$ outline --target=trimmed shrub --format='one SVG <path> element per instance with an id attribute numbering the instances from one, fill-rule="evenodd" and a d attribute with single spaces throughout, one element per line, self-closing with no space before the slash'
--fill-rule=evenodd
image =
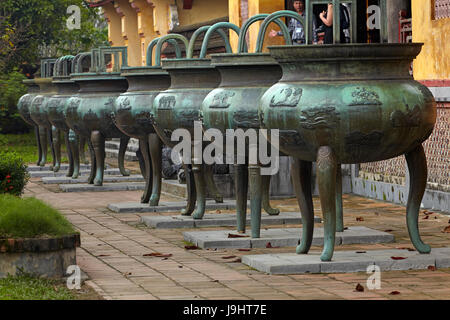
<path id="1" fill-rule="evenodd" d="M 75 234 L 76 232 L 70 222 L 58 211 L 35 198 L 28 198 L 24 199 L 10 195 L 0 195 L 0 238 L 26 238 L 49 237 L 56 237 Z"/>
<path id="2" fill-rule="evenodd" d="M 23 194 L 23 190 L 29 179 L 29 175 L 27 171 L 27 167 L 20 156 L 19 156 L 14 152 L 4 152 L 0 151 L 0 194 L 9 194 L 19 196 Z"/>

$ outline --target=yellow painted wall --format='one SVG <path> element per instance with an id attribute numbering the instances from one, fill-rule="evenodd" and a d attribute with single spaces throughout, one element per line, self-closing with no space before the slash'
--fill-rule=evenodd
<path id="1" fill-rule="evenodd" d="M 122 19 L 122 23 L 126 25 L 121 27 L 126 32 L 121 35 L 124 37 L 124 45 L 128 47 L 128 66 L 141 66 L 140 42 L 140 38 L 138 34 L 137 17 L 137 13 L 135 9 L 130 6 L 129 0 L 116 0 L 115 4 L 119 6 L 121 11 L 125 14 L 125 19 Z"/>
<path id="2" fill-rule="evenodd" d="M 121 19 L 119 15 L 117 13 L 112 3 L 110 3 L 102 7 L 104 11 L 104 13 L 108 20 L 108 39 L 112 47 L 113 46 L 122 46 L 124 45 L 124 41 L 121 35 Z"/>
<path id="3" fill-rule="evenodd" d="M 186 10 L 183 9 L 183 1 L 177 1 L 178 10 L 179 16 L 179 21 L 181 26 L 195 24 L 220 18 L 228 15 L 228 0 L 194 0 L 193 3 L 192 9 Z"/>
<path id="4" fill-rule="evenodd" d="M 141 56 L 141 64 L 144 65 L 146 64 L 145 58 L 146 56 L 146 51 L 149 44 L 152 40 L 158 36 L 154 30 L 153 11 L 154 10 L 153 5 L 151 5 L 145 0 L 132 0 L 139 9 L 141 17 L 141 30 L 138 23 L 138 28 L 141 46 L 140 45 L 139 51 Z"/>
<path id="5" fill-rule="evenodd" d="M 450 18 L 435 20 L 432 19 L 432 0 L 412 0 L 412 26 L 413 42 L 423 42 L 424 44 L 422 51 L 418 57 L 414 62 L 414 75 L 415 79 L 420 80 L 450 79 L 450 43 L 449 39 L 450 31 Z"/>

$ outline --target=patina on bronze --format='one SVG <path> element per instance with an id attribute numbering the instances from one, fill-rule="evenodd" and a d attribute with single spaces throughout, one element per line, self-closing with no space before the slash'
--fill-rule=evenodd
<path id="1" fill-rule="evenodd" d="M 88 182 L 97 186 L 102 186 L 105 164 L 105 139 L 110 138 L 121 138 L 121 143 L 119 153 L 119 166 L 121 173 L 125 176 L 130 174 L 124 167 L 124 157 L 127 145 L 130 138 L 122 133 L 115 125 L 111 116 L 114 109 L 114 103 L 118 96 L 127 90 L 128 84 L 125 78 L 119 75 L 120 65 L 127 66 L 127 47 L 117 47 L 113 48 L 103 47 L 101 48 L 92 50 L 91 61 L 91 71 L 84 73 L 72 73 L 71 78 L 80 88 L 78 94 L 69 99 L 66 111 L 66 120 L 68 125 L 78 135 L 88 138 L 88 143 L 91 155 L 91 172 Z M 112 72 L 108 72 L 106 65 L 105 54 L 115 58 L 111 61 L 114 63 Z M 76 71 L 80 71 L 80 66 L 76 66 Z"/>
<path id="2" fill-rule="evenodd" d="M 334 253 L 336 225 L 336 183 L 339 164 L 353 164 L 390 159 L 405 154 L 410 174 L 410 190 L 407 207 L 407 225 L 412 243 L 420 253 L 430 253 L 430 247 L 422 242 L 418 228 L 418 215 L 427 180 L 426 160 L 422 144 L 431 134 L 436 120 L 436 104 L 430 91 L 411 77 L 408 67 L 421 50 L 422 44 L 340 44 L 317 46 L 312 45 L 270 47 L 270 54 L 282 65 L 283 78 L 263 95 L 260 107 L 260 123 L 263 129 L 280 129 L 280 150 L 293 157 L 292 175 L 303 218 L 303 236 L 296 253 L 307 253 L 311 246 L 314 224 L 311 191 L 311 162 L 316 161 L 320 197 L 324 220 L 325 241 L 321 260 L 330 261 Z M 262 28 L 266 28 L 272 18 L 279 17 L 275 14 L 264 22 Z M 261 29 L 261 39 L 265 30 Z"/>
<path id="3" fill-rule="evenodd" d="M 219 85 L 220 76 L 216 69 L 211 66 L 210 59 L 193 59 L 188 52 L 188 58 L 164 60 L 162 68 L 168 72 L 171 78 L 171 85 L 169 89 L 161 93 L 155 98 L 153 106 L 154 124 L 155 130 L 166 145 L 173 147 L 178 143 L 171 140 L 172 132 L 179 128 L 187 129 L 194 137 L 194 121 L 201 121 L 199 112 L 203 101 L 207 94 Z M 223 198 L 214 184 L 212 173 L 212 167 L 200 163 L 199 159 L 192 159 L 192 165 L 185 165 L 185 170 L 187 174 L 188 203 L 187 208 L 182 210 L 182 215 L 191 215 L 194 210 L 193 219 L 202 219 L 205 213 L 206 191 L 211 194 L 217 202 L 222 202 Z M 192 47 L 186 38 L 180 35 L 170 34 L 159 39 L 156 49 L 156 65 L 160 64 L 161 49 L 163 44 L 170 39 L 182 41 L 187 51 Z M 198 31 L 191 40 L 191 44 L 195 40 L 199 33 Z M 191 166 L 196 181 L 192 181 Z M 197 208 L 194 207 L 197 201 Z"/>
<path id="4" fill-rule="evenodd" d="M 39 127 L 38 125 L 31 117 L 30 109 L 32 100 L 38 95 L 40 90 L 34 79 L 28 79 L 22 81 L 28 88 L 28 92 L 23 96 L 19 99 L 17 106 L 18 111 L 23 120 L 29 125 L 34 127 L 36 139 L 38 150 L 38 157 L 37 164 L 39 167 L 42 161 L 43 152 L 42 147 L 40 142 Z M 45 166 L 45 159 L 44 164 Z"/>
<path id="5" fill-rule="evenodd" d="M 161 92 L 169 88 L 170 84 L 170 78 L 167 72 L 163 70 L 160 66 L 151 66 L 152 62 L 152 51 L 159 38 L 157 38 L 150 43 L 147 49 L 148 55 L 147 66 L 143 67 L 122 67 L 122 76 L 126 78 L 128 82 L 128 90 L 116 99 L 113 118 L 118 129 L 128 136 L 139 140 L 139 146 L 140 152 L 138 153 L 141 166 L 141 171 L 146 180 L 146 186 L 141 201 L 143 203 L 148 203 L 152 206 L 158 206 L 160 197 L 162 176 L 161 171 L 161 160 L 162 143 L 153 127 L 152 120 L 152 108 L 155 97 Z M 179 49 L 176 54 L 180 56 Z M 178 44 L 174 42 L 178 49 Z"/>

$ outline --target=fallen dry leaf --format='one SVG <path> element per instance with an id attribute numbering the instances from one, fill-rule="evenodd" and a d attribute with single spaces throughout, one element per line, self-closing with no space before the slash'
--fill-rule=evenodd
<path id="1" fill-rule="evenodd" d="M 238 258 L 236 259 L 228 262 L 235 263 L 241 263 L 242 259 L 241 261 L 241 258 Z"/>
<path id="2" fill-rule="evenodd" d="M 251 251 L 251 249 L 238 249 L 238 251 Z"/>
<path id="3" fill-rule="evenodd" d="M 359 222 L 364 221 L 364 218 L 362 217 L 356 217 L 356 221 L 361 221 Z"/>
<path id="4" fill-rule="evenodd" d="M 386 229 L 388 230 L 384 230 L 384 232 L 391 232 L 395 230 L 390 229 Z"/>
<path id="5" fill-rule="evenodd" d="M 249 237 L 248 235 L 244 235 L 232 234 L 228 234 L 228 238 L 244 238 Z"/>
<path id="6" fill-rule="evenodd" d="M 344 227 L 343 231 L 344 230 L 348 230 L 349 228 L 348 227 Z"/>
<path id="7" fill-rule="evenodd" d="M 147 257 L 160 257 L 167 258 L 172 256 L 172 254 L 165 254 L 157 252 L 153 252 L 155 253 L 145 254 L 142 256 Z"/>
<path id="8" fill-rule="evenodd" d="M 279 248 L 279 246 L 271 246 L 273 245 L 269 242 L 266 244 L 266 248 Z"/>
<path id="9" fill-rule="evenodd" d="M 408 259 L 406 257 L 402 257 L 392 256 L 391 259 L 396 260 L 401 260 Z"/>
<path id="10" fill-rule="evenodd" d="M 232 255 L 230 256 L 225 256 L 221 258 L 223 259 L 229 259 L 236 258 L 236 256 Z"/>
<path id="11" fill-rule="evenodd" d="M 442 232 L 443 233 L 450 233 L 450 226 L 447 226 L 447 228 L 446 226 Z"/>
<path id="12" fill-rule="evenodd" d="M 357 255 L 358 254 L 366 253 L 366 251 L 356 251 Z"/>
<path id="13" fill-rule="evenodd" d="M 221 213 L 221 210 L 216 210 L 216 213 L 219 214 Z"/>
<path id="14" fill-rule="evenodd" d="M 102 254 L 97 256 L 98 257 L 107 257 L 111 255 Z"/>
<path id="15" fill-rule="evenodd" d="M 426 215 L 430 215 L 434 214 L 434 212 L 428 211 L 424 211 L 425 216 Z"/>
<path id="16" fill-rule="evenodd" d="M 427 269 L 431 271 L 436 271 L 436 267 L 432 265 L 430 265 L 430 267 L 429 265 Z"/>
<path id="17" fill-rule="evenodd" d="M 187 250 L 196 250 L 200 248 L 194 245 L 189 246 L 187 245 L 186 245 L 184 248 Z"/>
<path id="18" fill-rule="evenodd" d="M 388 294 L 392 295 L 398 295 L 401 293 L 398 291 L 393 291 Z"/>
<path id="19" fill-rule="evenodd" d="M 358 283 L 355 289 L 355 291 L 360 292 L 364 292 L 364 287 L 359 283 Z"/>
<path id="20" fill-rule="evenodd" d="M 429 215 L 427 215 L 422 219 L 429 219 Z"/>

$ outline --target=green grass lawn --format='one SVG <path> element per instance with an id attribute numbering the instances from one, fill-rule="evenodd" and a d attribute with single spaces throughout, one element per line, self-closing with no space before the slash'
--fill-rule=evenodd
<path id="1" fill-rule="evenodd" d="M 26 275 L 21 276 L 10 277 L 0 279 L 0 300 L 70 300 L 77 299 L 76 293 L 70 290 L 60 281 L 38 278 L 33 277 Z"/>
<path id="2" fill-rule="evenodd" d="M 0 196 L 0 238 L 24 238 L 47 237 L 56 237 L 74 234 L 77 233 L 71 224 L 60 212 L 37 199 L 33 198 L 28 198 L 24 199 L 10 195 L 5 194 Z"/>
<path id="3" fill-rule="evenodd" d="M 33 163 L 37 162 L 38 158 L 38 151 L 36 139 L 35 134 L 32 132 L 25 134 L 0 134 L 0 150 L 5 151 L 14 151 L 21 156 L 25 163 Z M 47 163 L 51 164 L 53 160 L 51 150 L 49 145 L 48 150 Z M 62 138 L 61 149 L 63 155 L 66 153 L 66 148 Z M 62 155 L 62 162 L 68 162 L 68 158 Z"/>

